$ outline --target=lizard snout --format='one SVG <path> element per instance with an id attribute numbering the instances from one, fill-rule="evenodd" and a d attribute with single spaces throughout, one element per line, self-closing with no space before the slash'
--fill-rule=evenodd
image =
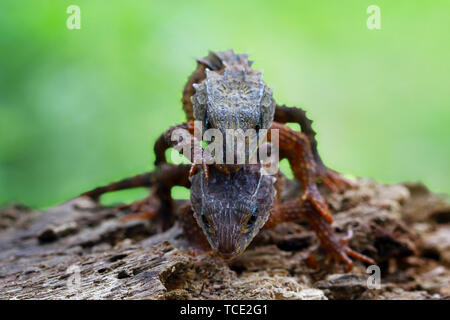
<path id="1" fill-rule="evenodd" d="M 214 246 L 216 254 L 227 260 L 234 258 L 243 252 L 246 248 L 245 241 L 242 240 L 242 235 L 238 225 L 223 224 L 219 224 L 216 231 L 215 244 Z"/>

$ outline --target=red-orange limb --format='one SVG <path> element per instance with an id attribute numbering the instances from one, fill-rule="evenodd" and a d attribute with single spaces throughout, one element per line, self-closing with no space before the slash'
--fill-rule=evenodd
<path id="1" fill-rule="evenodd" d="M 316 166 L 308 139 L 305 134 L 295 131 L 284 125 L 274 122 L 272 123 L 271 129 L 277 129 L 279 133 L 279 138 L 278 147 L 280 154 L 280 159 L 287 158 L 293 171 L 294 175 L 301 183 L 304 191 L 301 199 L 304 201 L 309 200 L 312 204 L 323 216 L 329 223 L 333 221 L 329 208 L 324 199 L 319 192 L 315 181 L 316 175 Z M 269 131 L 268 139 L 271 139 L 270 129 Z M 272 141 L 272 143 L 276 143 L 276 141 Z"/>
<path id="2" fill-rule="evenodd" d="M 275 110 L 274 121 L 280 123 L 299 123 L 301 130 L 307 137 L 310 143 L 311 149 L 316 165 L 316 177 L 332 192 L 341 192 L 348 188 L 351 188 L 355 186 L 351 181 L 341 176 L 335 171 L 325 166 L 318 152 L 316 134 L 312 127 L 312 122 L 306 115 L 306 111 L 297 107 L 290 107 L 277 105 Z"/>
<path id="3" fill-rule="evenodd" d="M 146 211 L 148 212 L 136 213 L 127 215 L 127 216 L 120 219 L 121 222 L 127 222 L 133 220 L 149 220 L 154 218 L 157 216 L 157 212 L 155 211 Z"/>
<path id="4" fill-rule="evenodd" d="M 157 139 L 154 147 L 154 151 L 156 156 L 155 165 L 159 165 L 163 163 L 168 163 L 165 154 L 166 150 L 172 147 L 182 148 L 184 143 L 190 148 L 191 154 L 190 160 L 192 163 L 189 173 L 190 177 L 194 175 L 198 167 L 201 165 L 204 172 L 207 183 L 209 179 L 209 166 L 212 165 L 222 172 L 225 170 L 215 163 L 214 157 L 205 151 L 201 146 L 199 139 L 194 134 L 195 125 L 193 120 L 188 122 L 169 128 L 166 132 Z M 172 133 L 178 129 L 186 130 L 186 133 L 190 135 L 186 141 L 172 141 Z"/>
<path id="5" fill-rule="evenodd" d="M 352 233 L 341 239 L 334 231 L 330 223 L 320 214 L 308 202 L 304 202 L 300 200 L 293 200 L 276 205 L 273 210 L 269 219 L 264 227 L 265 228 L 273 227 L 282 222 L 290 222 L 298 220 L 304 217 L 308 220 L 312 228 L 315 232 L 322 246 L 327 252 L 331 259 L 338 262 L 341 261 L 346 264 L 346 271 L 349 272 L 353 267 L 353 263 L 350 257 L 363 261 L 370 264 L 377 264 L 374 260 L 349 248 L 347 244 L 351 240 Z"/>
<path id="6" fill-rule="evenodd" d="M 162 163 L 152 172 L 129 178 L 83 193 L 84 196 L 88 196 L 97 200 L 102 194 L 113 191 L 139 187 L 152 187 L 152 194 L 146 199 L 127 205 L 118 208 L 127 208 L 139 215 L 133 215 L 129 218 L 144 218 L 142 217 L 155 218 L 158 220 L 158 230 L 163 231 L 171 227 L 175 221 L 173 200 L 171 196 L 171 188 L 177 186 L 190 187 L 189 174 L 189 166 L 183 165 L 175 165 L 166 163 Z M 156 215 L 152 214 L 156 211 Z"/>

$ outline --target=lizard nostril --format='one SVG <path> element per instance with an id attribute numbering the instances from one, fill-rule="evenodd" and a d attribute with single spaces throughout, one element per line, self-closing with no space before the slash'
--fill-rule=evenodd
<path id="1" fill-rule="evenodd" d="M 217 251 L 221 256 L 230 258 L 234 256 L 236 252 L 237 241 L 236 240 L 236 236 L 231 233 L 233 232 L 228 232 L 231 230 L 222 230 L 222 232 L 219 232 L 217 240 Z"/>

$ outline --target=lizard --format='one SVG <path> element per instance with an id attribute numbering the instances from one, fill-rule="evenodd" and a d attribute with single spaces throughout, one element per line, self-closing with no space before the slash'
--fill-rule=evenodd
<path id="1" fill-rule="evenodd" d="M 303 109 L 276 104 L 272 95 L 273 91 L 262 79 L 262 71 L 254 70 L 247 54 L 236 54 L 231 50 L 219 52 L 212 52 L 206 57 L 197 59 L 197 68 L 189 78 L 183 90 L 182 103 L 188 121 L 170 128 L 158 138 L 154 146 L 155 156 L 155 170 L 83 193 L 82 195 L 96 199 L 106 192 L 144 186 L 152 188 L 152 193 L 149 198 L 130 206 L 134 211 L 141 212 L 134 216 L 156 218 L 161 231 L 170 228 L 175 220 L 173 200 L 170 192 L 172 187 L 179 186 L 190 188 L 190 203 L 181 209 L 181 219 L 187 239 L 205 249 L 209 248 L 224 259 L 232 259 L 241 254 L 261 229 L 273 227 L 282 222 L 293 222 L 306 217 L 332 261 L 345 262 L 347 272 L 353 268 L 352 257 L 374 265 L 374 260 L 351 249 L 348 245 L 350 237 L 339 237 L 332 229 L 333 219 L 328 206 L 318 189 L 317 182 L 323 183 L 331 192 L 339 192 L 353 186 L 352 182 L 325 166 L 318 152 L 315 132 Z M 263 164 L 219 165 L 213 161 L 208 165 L 203 157 L 191 165 L 176 165 L 168 163 L 164 153 L 168 148 L 180 146 L 180 141 L 172 140 L 174 130 L 184 130 L 192 137 L 188 142 L 193 152 L 198 143 L 195 137 L 195 121 L 200 122 L 204 130 L 212 128 L 224 132 L 228 129 L 253 129 L 257 132 L 267 130 L 267 141 L 276 145 L 280 158 L 288 160 L 295 178 L 300 181 L 303 193 L 296 199 L 280 203 L 279 196 L 283 187 L 282 173 L 278 171 L 275 175 L 266 175 L 262 173 Z M 296 131 L 287 126 L 289 122 L 299 123 L 302 132 Z M 274 142 L 271 131 L 276 129 L 280 138 Z M 156 200 L 157 205 L 148 205 Z"/>

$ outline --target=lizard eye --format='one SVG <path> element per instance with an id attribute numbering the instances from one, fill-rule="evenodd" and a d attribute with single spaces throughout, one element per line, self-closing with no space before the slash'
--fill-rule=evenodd
<path id="1" fill-rule="evenodd" d="M 204 213 L 204 210 L 202 206 L 201 213 L 201 217 L 202 221 L 206 228 L 209 228 L 210 224 L 209 226 L 209 222 L 206 217 Z"/>
<path id="2" fill-rule="evenodd" d="M 252 210 L 252 214 L 247 223 L 248 226 L 253 226 L 257 219 L 258 215 L 258 209 L 255 205 Z"/>

